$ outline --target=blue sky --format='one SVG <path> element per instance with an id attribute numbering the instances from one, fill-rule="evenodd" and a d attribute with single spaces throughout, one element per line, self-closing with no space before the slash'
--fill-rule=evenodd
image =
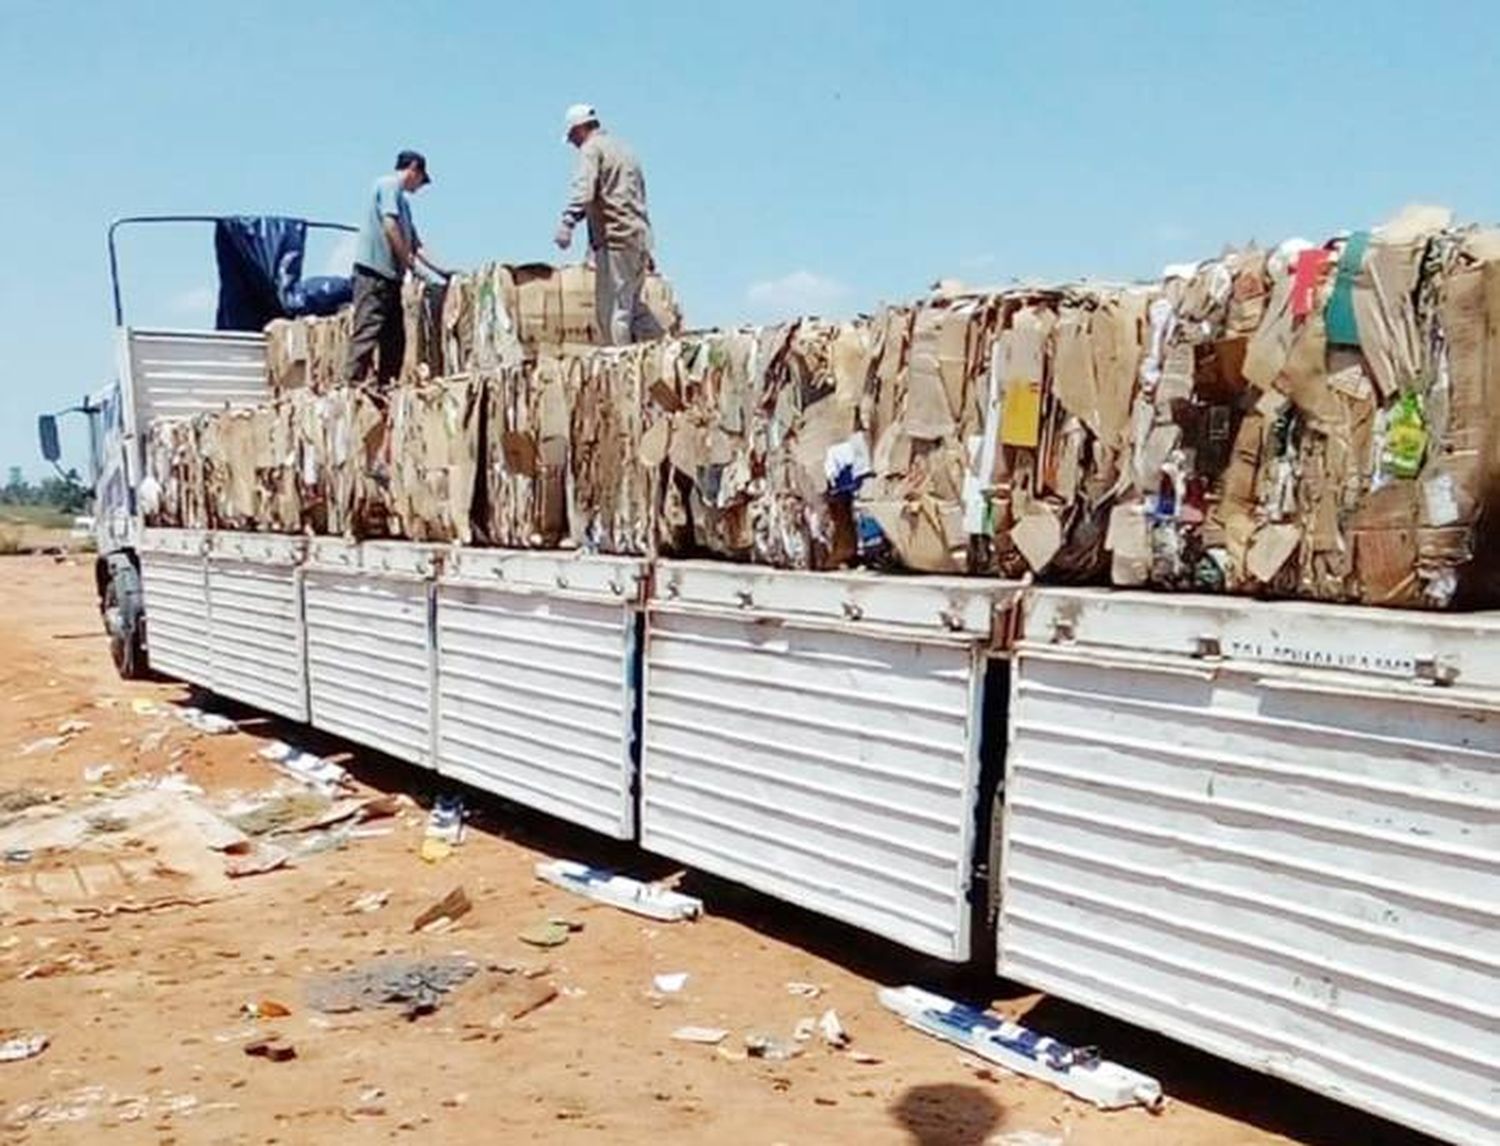
<path id="1" fill-rule="evenodd" d="M 36 3 L 0 0 L 0 214 L 8 230 L 0 292 L 0 467 L 19 462 L 35 475 L 34 414 L 69 403 L 114 371 L 104 232 L 111 217 L 135 213 L 286 213 L 352 221 L 365 188 L 403 145 L 426 150 L 436 182 L 416 199 L 417 221 L 434 253 L 453 265 L 547 259 L 572 157 L 559 135 L 564 106 L 585 99 L 643 156 L 662 262 L 695 326 L 813 311 L 836 315 L 915 295 L 939 276 L 989 283 L 1018 278 L 1151 276 L 1165 263 L 1214 254 L 1227 241 L 1309 236 L 1379 221 L 1408 201 L 1446 202 L 1468 220 L 1500 218 L 1500 4 L 1332 0 L 1317 4 L 1113 3 L 820 3 L 410 4 Z M 175 327 L 211 324 L 214 275 L 207 230 L 129 240 L 125 252 L 128 318 Z M 309 254 L 318 272 L 340 253 L 325 246 Z"/>

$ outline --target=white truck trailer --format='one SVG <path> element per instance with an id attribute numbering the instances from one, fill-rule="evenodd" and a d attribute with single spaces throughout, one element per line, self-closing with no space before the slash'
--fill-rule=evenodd
<path id="1" fill-rule="evenodd" d="M 848 923 L 926 954 L 957 962 L 993 950 L 998 973 L 1455 1143 L 1500 1141 L 1500 616 L 1427 614 L 944 578 L 798 573 L 712 563 L 143 528 L 133 507 L 147 422 L 266 396 L 260 336 L 120 327 L 118 384 L 101 402 L 99 599 L 122 672 L 157 670 Z"/>

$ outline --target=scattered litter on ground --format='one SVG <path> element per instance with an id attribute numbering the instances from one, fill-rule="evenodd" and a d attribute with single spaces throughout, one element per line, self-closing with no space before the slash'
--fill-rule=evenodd
<path id="1" fill-rule="evenodd" d="M 441 849 L 455 849 L 464 841 L 465 811 L 462 797 L 454 793 L 443 793 L 436 798 L 429 812 L 424 834 L 423 859 L 429 859 L 429 844 L 440 845 L 430 849 L 439 858 L 445 858 L 447 853 Z"/>
<path id="2" fill-rule="evenodd" d="M 445 841 L 432 838 L 424 838 L 419 853 L 422 860 L 429 863 L 437 863 L 449 857 L 452 853 L 452 847 Z"/>
<path id="3" fill-rule="evenodd" d="M 67 741 L 67 737 L 58 735 L 46 737 L 30 742 L 20 749 L 18 755 L 22 757 L 26 757 L 40 753 L 54 751 L 64 746 Z"/>
<path id="4" fill-rule="evenodd" d="M 72 737 L 88 730 L 93 726 L 89 721 L 78 718 L 73 718 L 60 722 L 56 732 L 63 737 Z"/>
<path id="5" fill-rule="evenodd" d="M 16 978 L 23 981 L 37 979 L 50 978 L 65 974 L 91 974 L 101 969 L 97 965 L 72 951 L 32 965 L 23 970 Z"/>
<path id="6" fill-rule="evenodd" d="M 252 836 L 267 835 L 319 817 L 330 808 L 329 798 L 314 791 L 300 789 L 292 792 L 273 792 L 256 799 L 246 807 L 243 802 L 226 815 L 226 819 L 242 832 Z"/>
<path id="7" fill-rule="evenodd" d="M 31 788 L 19 788 L 0 792 L 0 813 L 19 813 L 34 807 L 52 802 L 53 798 L 50 794 Z"/>
<path id="8" fill-rule="evenodd" d="M 30 863 L 34 857 L 34 853 L 29 848 L 6 848 L 4 855 L 5 862 L 9 864 L 23 864 Z"/>
<path id="9" fill-rule="evenodd" d="M 140 697 L 132 698 L 131 707 L 134 713 L 141 716 L 152 716 L 160 711 L 159 706 L 152 700 Z"/>
<path id="10" fill-rule="evenodd" d="M 195 730 L 207 735 L 224 735 L 238 730 L 238 723 L 220 714 L 207 712 L 195 707 L 183 707 L 176 710 L 180 720 Z"/>
<path id="11" fill-rule="evenodd" d="M 224 871 L 228 877 L 237 878 L 270 872 L 285 867 L 293 856 L 288 850 L 275 844 L 263 841 L 257 841 L 246 850 L 225 856 Z"/>
<path id="12" fill-rule="evenodd" d="M 745 1046 L 747 1055 L 751 1058 L 764 1059 L 770 1061 L 784 1061 L 799 1056 L 803 1049 L 794 1042 L 789 1042 L 761 1033 L 753 1033 L 745 1036 Z"/>
<path id="13" fill-rule="evenodd" d="M 881 1065 L 884 1060 L 878 1056 L 867 1052 L 853 1051 L 848 1056 L 849 1060 L 857 1064 L 864 1065 Z"/>
<path id="14" fill-rule="evenodd" d="M 793 1037 L 796 1042 L 803 1043 L 810 1041 L 813 1037 L 817 1030 L 817 1020 L 811 1017 L 806 1017 L 799 1020 L 794 1028 Z"/>
<path id="15" fill-rule="evenodd" d="M 569 860 L 554 860 L 537 863 L 535 871 L 537 877 L 553 885 L 608 905 L 667 922 L 694 919 L 702 915 L 702 901 L 680 893 L 659 883 L 650 884 Z"/>
<path id="16" fill-rule="evenodd" d="M 1052 1084 L 1105 1110 L 1141 1105 L 1153 1111 L 1161 1109 L 1165 1100 L 1157 1079 L 1100 1058 L 1095 1048 L 1074 1048 L 985 1011 L 910 986 L 878 990 L 879 1002 L 912 1026 L 1014 1072 Z"/>
<path id="17" fill-rule="evenodd" d="M 663 994 L 675 994 L 681 992 L 689 978 L 689 972 L 675 972 L 658 974 L 653 977 L 653 985 L 656 991 Z"/>
<path id="18" fill-rule="evenodd" d="M 442 921 L 446 921 L 449 926 L 472 909 L 472 903 L 463 888 L 459 886 L 454 888 L 445 896 L 420 913 L 412 923 L 412 932 L 420 932 Z"/>
<path id="19" fill-rule="evenodd" d="M 799 982 L 793 981 L 786 984 L 788 994 L 809 999 L 817 999 L 822 993 L 822 988 L 815 984 L 807 982 Z"/>
<path id="20" fill-rule="evenodd" d="M 371 913 L 379 910 L 385 906 L 389 900 L 391 893 L 391 889 L 387 888 L 360 896 L 350 902 L 347 912 L 352 914 Z"/>
<path id="21" fill-rule="evenodd" d="M 36 1034 L 9 1039 L 0 1043 L 0 1063 L 23 1061 L 40 1055 L 49 1045 L 49 1037 L 43 1034 Z"/>
<path id="22" fill-rule="evenodd" d="M 259 755 L 268 760 L 283 773 L 330 796 L 349 786 L 352 782 L 346 769 L 334 762 L 296 748 L 281 741 L 275 741 L 260 750 Z"/>
<path id="23" fill-rule="evenodd" d="M 399 1006 L 410 1020 L 431 1012 L 440 1005 L 443 995 L 466 983 L 479 969 L 479 965 L 466 957 L 453 956 L 426 959 L 404 958 L 382 959 L 352 970 L 316 979 L 307 988 L 307 1002 L 313 1009 L 327 1013 L 342 1013 L 389 1005 Z"/>
<path id="24" fill-rule="evenodd" d="M 826 1045 L 836 1049 L 846 1049 L 852 1040 L 842 1024 L 835 1010 L 830 1008 L 824 1012 L 818 1021 L 818 1029 Z"/>
<path id="25" fill-rule="evenodd" d="M 380 1100 L 385 1097 L 385 1093 L 380 1087 L 368 1087 L 361 1091 L 356 1105 L 349 1109 L 349 1115 L 359 1117 L 379 1117 L 385 1115 L 386 1107 Z"/>
<path id="26" fill-rule="evenodd" d="M 293 1045 L 278 1037 L 269 1037 L 252 1040 L 244 1045 L 243 1050 L 246 1055 L 254 1057 L 264 1057 L 273 1062 L 285 1062 L 296 1058 L 296 1051 Z"/>
<path id="27" fill-rule="evenodd" d="M 561 993 L 555 986 L 529 979 L 518 980 L 507 978 L 492 981 L 490 993 L 486 1000 L 492 1006 L 498 1004 L 499 1009 L 487 1024 L 490 1029 L 497 1029 L 531 1014 L 557 999 Z"/>
<path id="28" fill-rule="evenodd" d="M 138 741 L 138 748 L 141 753 L 146 754 L 157 752 L 165 745 L 169 735 L 169 729 L 158 729 L 147 734 Z"/>
<path id="29" fill-rule="evenodd" d="M 1002 1133 L 987 1139 L 985 1146 L 1064 1146 L 1066 1136 L 1026 1130 L 1017 1130 Z"/>
<path id="30" fill-rule="evenodd" d="M 544 920 L 529 925 L 518 933 L 518 938 L 532 946 L 545 947 L 556 947 L 566 943 L 571 933 L 570 928 L 564 923 L 560 923 L 554 920 Z"/>
<path id="31" fill-rule="evenodd" d="M 87 766 L 83 769 L 82 776 L 85 783 L 93 785 L 101 783 L 108 777 L 114 774 L 117 770 L 113 764 L 105 763 L 100 763 Z"/>
<path id="32" fill-rule="evenodd" d="M 291 1015 L 291 1009 L 284 1004 L 270 999 L 256 1001 L 242 1004 L 241 1013 L 246 1019 L 255 1020 L 287 1017 Z"/>
<path id="33" fill-rule="evenodd" d="M 188 795 L 204 795 L 205 791 L 202 787 L 194 783 L 181 773 L 173 770 L 148 780 L 147 786 L 160 791 Z"/>
<path id="34" fill-rule="evenodd" d="M 725 1029 L 696 1026 L 684 1026 L 675 1030 L 672 1034 L 672 1040 L 707 1045 L 718 1045 L 727 1037 L 729 1032 Z"/>

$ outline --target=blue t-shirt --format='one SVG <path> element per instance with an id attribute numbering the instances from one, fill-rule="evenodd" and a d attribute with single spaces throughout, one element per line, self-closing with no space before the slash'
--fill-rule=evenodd
<path id="1" fill-rule="evenodd" d="M 404 269 L 398 265 L 383 226 L 384 217 L 394 217 L 404 237 L 414 250 L 418 244 L 417 233 L 412 220 L 407 193 L 401 186 L 400 172 L 378 177 L 372 187 L 364 220 L 359 233 L 354 263 L 390 279 L 401 279 Z"/>

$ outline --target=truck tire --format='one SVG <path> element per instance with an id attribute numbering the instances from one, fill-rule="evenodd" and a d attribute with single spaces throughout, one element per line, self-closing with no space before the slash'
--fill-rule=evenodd
<path id="1" fill-rule="evenodd" d="M 129 560 L 110 561 L 109 575 L 102 589 L 100 608 L 105 628 L 109 638 L 112 658 L 120 678 L 131 680 L 145 679 L 149 674 L 144 636 L 144 603 L 139 572 Z"/>

